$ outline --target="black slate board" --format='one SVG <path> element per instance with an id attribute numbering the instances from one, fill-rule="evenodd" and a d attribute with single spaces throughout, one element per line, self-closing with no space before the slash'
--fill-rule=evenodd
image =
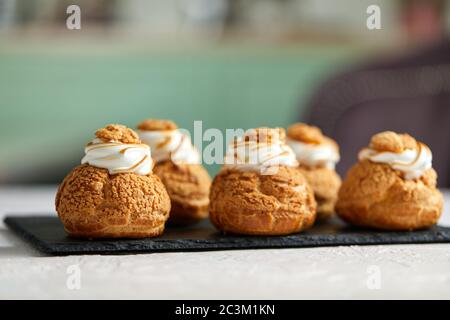
<path id="1" fill-rule="evenodd" d="M 25 217 L 6 217 L 4 222 L 11 230 L 30 243 L 41 252 L 51 255 L 94 254 L 115 254 L 183 251 L 201 251 L 241 249 L 276 248 L 294 248 L 328 246 L 353 245 L 401 244 L 450 242 L 450 228 L 436 226 L 430 229 L 410 232 L 394 232 L 367 230 L 351 227 L 336 219 L 315 226 L 311 229 L 299 234 L 284 236 L 257 237 L 249 236 L 225 235 L 219 232 L 207 221 L 186 227 L 168 226 L 162 236 L 157 238 L 135 239 L 87 240 L 71 238 L 67 236 L 59 219 L 53 216 L 27 216 Z"/>

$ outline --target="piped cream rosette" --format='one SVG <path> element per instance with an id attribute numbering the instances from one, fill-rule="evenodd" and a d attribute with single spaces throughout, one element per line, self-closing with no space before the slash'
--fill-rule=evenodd
<path id="1" fill-rule="evenodd" d="M 339 162 L 340 158 L 338 150 L 330 143 L 323 143 L 317 144 L 307 143 L 288 138 L 287 139 L 287 144 L 291 147 L 294 152 L 296 157 L 300 164 L 312 167 L 324 167 L 330 169 L 335 169 L 336 162 Z"/>
<path id="2" fill-rule="evenodd" d="M 145 144 L 127 144 L 119 142 L 111 141 L 106 142 L 100 139 L 96 138 L 85 147 L 85 155 L 80 163 L 87 164 L 97 167 L 107 169 L 110 174 L 115 174 L 129 172 L 141 175 L 146 175 L 152 172 L 153 163 L 149 146 Z"/>
<path id="3" fill-rule="evenodd" d="M 156 131 L 139 130 L 139 135 L 141 140 L 148 145 L 149 145 L 152 151 L 152 156 L 156 163 L 168 160 L 170 160 L 176 164 L 200 164 L 200 155 L 198 151 L 192 143 L 190 137 L 179 129 L 167 130 Z"/>
<path id="4" fill-rule="evenodd" d="M 405 180 L 411 180 L 420 178 L 424 173 L 424 172 L 432 167 L 432 154 L 430 149 L 423 143 L 417 142 L 417 149 L 407 149 L 400 153 L 389 152 L 385 151 L 380 151 L 369 148 L 365 148 L 360 151 L 358 156 L 359 160 L 367 159 L 373 162 L 386 164 L 395 170 L 401 171 L 403 173 Z"/>
<path id="5" fill-rule="evenodd" d="M 276 174 L 278 170 L 279 166 L 294 167 L 299 166 L 294 153 L 290 147 L 285 143 L 285 135 L 282 129 L 259 128 L 257 129 L 248 129 L 242 137 L 236 138 L 234 142 L 230 144 L 227 150 L 224 161 L 224 169 L 232 169 L 242 171 L 251 171 L 266 175 Z"/>

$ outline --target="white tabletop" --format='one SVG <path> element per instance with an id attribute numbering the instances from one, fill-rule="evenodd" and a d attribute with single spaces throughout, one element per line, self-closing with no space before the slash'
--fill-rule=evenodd
<path id="1" fill-rule="evenodd" d="M 450 299 L 450 244 L 357 246 L 313 248 L 199 252 L 146 254 L 113 256 L 87 255 L 60 257 L 43 256 L 10 232 L 1 221 L 0 226 L 0 298 L 67 299 L 71 298 L 182 299 L 249 299 L 354 298 L 438 298 Z M 21 214 L 40 212 L 47 214 L 54 211 L 53 201 L 56 187 L 0 187 L 0 220 L 7 213 Z M 450 225 L 450 211 L 447 207 L 439 224 Z M 450 203 L 450 192 L 445 190 L 446 203 Z"/>

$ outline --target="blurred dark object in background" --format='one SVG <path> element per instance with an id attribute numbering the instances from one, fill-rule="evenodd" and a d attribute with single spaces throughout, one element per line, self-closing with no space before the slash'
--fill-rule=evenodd
<path id="1" fill-rule="evenodd" d="M 368 143 L 371 136 L 375 133 L 386 130 L 408 133 L 429 145 L 433 153 L 433 165 L 439 176 L 438 183 L 440 187 L 450 187 L 450 41 L 444 40 L 438 44 L 416 53 L 387 61 L 371 64 L 339 76 L 327 82 L 318 92 L 312 100 L 307 121 L 322 128 L 325 133 L 335 138 L 341 147 L 341 161 L 336 169 L 343 175 L 356 160 L 357 152 Z"/>
<path id="2" fill-rule="evenodd" d="M 402 5 L 402 15 L 401 19 L 410 41 L 418 43 L 428 43 L 436 41 L 443 36 L 445 28 L 445 18 L 444 14 L 446 6 L 446 1 L 442 0 L 403 0 Z"/>
<path id="3" fill-rule="evenodd" d="M 336 170 L 343 176 L 356 160 L 358 151 L 368 144 L 372 135 L 381 131 L 390 130 L 402 133 L 406 132 L 429 145 L 433 153 L 433 166 L 439 175 L 438 182 L 439 187 L 450 187 L 450 103 L 450 41 L 445 38 L 445 16 L 447 1 L 435 0 L 403 0 L 401 4 L 401 21 L 406 32 L 410 45 L 419 48 L 403 55 L 387 59 L 380 59 L 349 71 L 326 82 L 313 97 L 305 120 L 322 128 L 325 133 L 335 138 L 341 147 L 341 160 Z"/>

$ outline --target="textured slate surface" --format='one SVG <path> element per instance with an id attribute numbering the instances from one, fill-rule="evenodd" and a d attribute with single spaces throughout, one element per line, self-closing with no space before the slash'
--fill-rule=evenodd
<path id="1" fill-rule="evenodd" d="M 318 225 L 303 233 L 287 236 L 265 237 L 259 237 L 224 235 L 220 233 L 207 221 L 188 227 L 167 227 L 163 236 L 157 238 L 137 239 L 105 240 L 87 240 L 70 238 L 66 234 L 61 223 L 57 217 L 33 216 L 26 217 L 6 217 L 4 221 L 9 228 L 40 251 L 50 255 L 95 254 L 115 254 L 183 251 L 199 251 L 239 249 L 274 248 L 292 248 L 326 246 L 351 245 L 394 244 L 450 242 L 450 228 L 436 226 L 430 229 L 411 232 L 386 232 L 353 228 L 346 225 L 337 219 Z"/>

